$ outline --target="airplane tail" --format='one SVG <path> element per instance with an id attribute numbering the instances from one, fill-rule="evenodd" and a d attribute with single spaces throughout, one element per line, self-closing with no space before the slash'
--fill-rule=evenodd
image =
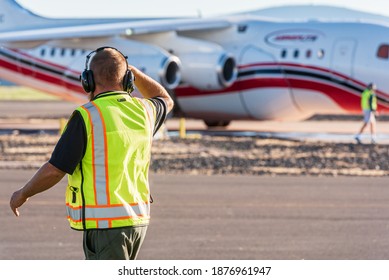
<path id="1" fill-rule="evenodd" d="M 48 23 L 53 24 L 53 20 L 42 17 L 39 16 L 24 8 L 15 1 L 13 0 L 0 0 L 0 31 L 13 30 L 23 29 L 34 27 L 47 25 Z"/>

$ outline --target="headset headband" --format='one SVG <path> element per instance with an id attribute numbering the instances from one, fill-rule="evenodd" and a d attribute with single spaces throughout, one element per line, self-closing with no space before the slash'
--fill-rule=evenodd
<path id="1" fill-rule="evenodd" d="M 127 67 L 128 69 L 128 60 L 127 62 L 128 57 L 126 56 L 121 52 L 117 49 L 113 47 L 107 46 L 102 46 L 104 47 L 100 47 L 95 50 L 91 51 L 86 57 L 85 68 L 85 70 L 89 70 L 89 61 L 93 54 L 94 54 L 105 49 L 111 49 L 115 50 L 122 55 L 125 59 Z"/>

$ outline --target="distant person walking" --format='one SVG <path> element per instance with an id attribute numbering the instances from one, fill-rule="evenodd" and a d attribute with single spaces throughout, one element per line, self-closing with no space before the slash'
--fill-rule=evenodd
<path id="1" fill-rule="evenodd" d="M 78 107 L 72 115 L 64 132 L 58 142 L 49 161 L 43 165 L 24 187 L 14 192 L 10 201 L 10 206 L 15 215 L 19 216 L 18 208 L 24 204 L 29 198 L 54 186 L 68 173 L 68 185 L 66 191 L 66 203 L 67 217 L 72 229 L 84 231 L 83 246 L 86 259 L 136 259 L 137 255 L 145 237 L 150 218 L 150 206 L 151 200 L 148 177 L 151 149 L 153 136 L 164 121 L 167 114 L 173 107 L 173 101 L 162 86 L 140 71 L 127 63 L 127 58 L 117 48 L 103 47 L 92 52 L 87 56 L 85 69 L 81 76 L 82 86 L 89 95 L 90 102 Z M 136 98 L 129 95 L 135 85 L 144 98 Z"/>
<path id="2" fill-rule="evenodd" d="M 376 119 L 375 117 L 377 109 L 377 100 L 375 90 L 376 92 L 376 86 L 374 83 L 370 83 L 367 87 L 362 93 L 361 98 L 361 108 L 363 112 L 363 124 L 355 138 L 358 144 L 361 144 L 361 135 L 367 126 L 370 124 L 370 129 L 371 143 L 376 145 Z"/>

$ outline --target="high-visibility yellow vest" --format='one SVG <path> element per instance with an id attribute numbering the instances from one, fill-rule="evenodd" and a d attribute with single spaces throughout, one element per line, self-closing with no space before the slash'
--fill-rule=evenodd
<path id="1" fill-rule="evenodd" d="M 68 186 L 66 192 L 66 205 L 68 219 L 72 228 L 80 230 L 89 229 L 101 229 L 143 225 L 148 225 L 150 217 L 150 195 L 148 179 L 148 174 L 155 117 L 155 109 L 151 102 L 145 99 L 134 98 L 123 92 L 109 92 L 99 95 L 97 99 L 77 108 L 81 115 L 85 124 L 87 139 L 85 155 L 73 174 L 68 176 Z M 154 116 L 148 116 L 149 112 L 153 112 Z"/>
<path id="2" fill-rule="evenodd" d="M 373 110 L 373 111 L 377 110 L 377 99 L 375 94 L 374 91 L 367 89 L 366 89 L 362 92 L 361 103 L 361 108 L 364 110 Z"/>

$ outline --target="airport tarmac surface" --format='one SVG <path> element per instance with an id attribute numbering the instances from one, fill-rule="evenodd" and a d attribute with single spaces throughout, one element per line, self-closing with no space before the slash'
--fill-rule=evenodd
<path id="1" fill-rule="evenodd" d="M 289 139 L 305 141 L 321 141 L 343 143 L 355 143 L 354 137 L 362 125 L 362 117 L 359 119 L 327 119 L 304 121 L 242 121 L 235 120 L 226 128 L 214 128 L 208 129 L 201 120 L 186 119 L 185 126 L 187 130 L 187 135 L 199 134 L 225 136 L 254 136 L 283 139 Z M 10 133 L 14 131 L 28 132 L 35 131 L 58 131 L 61 125 L 60 118 L 66 120 L 77 106 L 77 104 L 64 101 L 0 101 L 0 133 Z M 389 121 L 380 121 L 380 117 L 378 117 L 377 128 L 377 139 L 380 144 L 389 144 Z M 166 127 L 171 136 L 178 136 L 180 125 L 180 120 L 176 118 L 166 120 Z M 364 142 L 370 142 L 368 127 L 362 137 Z"/>
<path id="2" fill-rule="evenodd" d="M 389 259 L 389 192 L 387 176 L 340 176 L 336 177 L 286 176 L 219 175 L 151 174 L 153 202 L 152 208 L 152 221 L 139 259 L 359 259 Z M 82 233 L 70 229 L 65 217 L 64 196 L 65 180 L 49 191 L 32 198 L 21 210 L 21 217 L 15 218 L 9 207 L 9 198 L 13 191 L 21 187 L 35 172 L 36 168 L 26 169 L 0 169 L 0 215 L 3 225 L 0 235 L 0 259 L 83 259 L 82 244 Z M 353 142 L 353 135 L 361 126 L 361 121 L 339 120 L 323 120 L 300 122 L 273 122 L 235 121 L 226 129 L 207 130 L 201 121 L 186 120 L 189 135 L 209 130 L 215 134 L 242 132 L 257 136 L 261 133 L 270 138 L 281 138 L 280 133 L 296 139 L 317 141 L 318 134 L 320 141 Z M 76 105 L 64 102 L 8 102 L 0 102 L 0 128 L 14 130 L 26 128 L 34 130 L 59 129 L 58 117 L 68 117 Z M 389 141 L 389 122 L 378 122 L 379 139 L 383 145 Z M 179 129 L 179 119 L 169 119 L 166 124 L 167 128 L 174 133 Z M 380 150 L 366 145 L 357 149 L 376 151 Z M 350 149 L 354 149 L 355 144 L 350 144 Z M 382 150 L 387 146 L 379 145 Z"/>
<path id="3" fill-rule="evenodd" d="M 139 259 L 175 259 L 179 260 L 192 259 L 250 259 L 279 260 L 321 259 L 373 260 L 389 258 L 389 196 L 388 179 L 384 177 L 303 177 L 237 176 L 227 175 L 223 176 L 151 175 L 152 194 L 154 199 L 152 206 L 152 220 Z M 65 217 L 64 196 L 65 181 L 61 181 L 58 185 L 46 192 L 32 198 L 20 209 L 21 217 L 15 217 L 9 207 L 9 199 L 13 191 L 22 186 L 33 174 L 34 170 L 0 170 L 0 216 L 2 223 L 2 229 L 0 235 L 0 260 L 17 259 L 83 259 L 82 244 L 82 233 L 70 229 Z"/>

